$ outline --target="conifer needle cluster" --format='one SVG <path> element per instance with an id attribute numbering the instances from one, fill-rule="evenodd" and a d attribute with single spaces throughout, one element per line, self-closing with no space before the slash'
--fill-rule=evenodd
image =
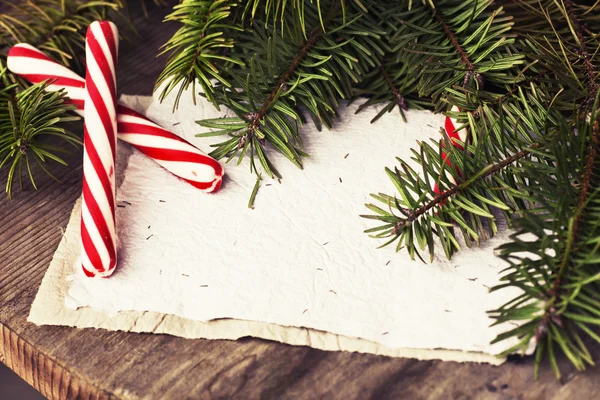
<path id="1" fill-rule="evenodd" d="M 213 130 L 202 135 L 223 135 L 223 141 L 214 147 L 213 157 L 238 161 L 249 156 L 253 173 L 280 176 L 267 154 L 277 150 L 300 168 L 304 157 L 301 128 L 308 118 L 319 128 L 329 128 L 337 121 L 339 102 L 368 97 L 359 111 L 376 104 L 382 107 L 375 120 L 396 109 L 403 116 L 406 109 L 427 108 L 456 118 L 470 136 L 466 144 L 448 140 L 415 143 L 412 160 L 402 160 L 385 170 L 398 192 L 373 194 L 373 203 L 366 205 L 371 213 L 364 216 L 377 222 L 367 233 L 421 260 L 441 250 L 449 257 L 464 246 L 476 245 L 497 233 L 502 219 L 514 230 L 511 241 L 498 250 L 508 266 L 495 290 L 511 287 L 520 289 L 521 294 L 489 315 L 507 330 L 495 340 L 519 339 L 506 353 L 525 351 L 533 340 L 536 344 L 536 367 L 546 358 L 560 377 L 555 355 L 561 351 L 579 370 L 594 363 L 588 348 L 589 341 L 600 341 L 600 188 L 600 138 L 599 95 L 600 3 L 569 0 L 306 0 L 183 0 L 166 20 L 179 22 L 181 27 L 163 48 L 169 54 L 166 68 L 157 83 L 163 97 L 178 88 L 178 96 L 191 85 L 195 94 L 201 91 L 216 107 L 228 107 L 235 117 L 198 121 L 200 125 Z"/>
<path id="2" fill-rule="evenodd" d="M 175 90 L 178 100 L 185 89 L 233 112 L 233 117 L 197 121 L 210 131 L 198 136 L 223 136 L 212 152 L 213 157 L 239 162 L 248 156 L 253 174 L 280 177 L 268 154 L 277 150 L 301 169 L 305 155 L 301 127 L 308 122 L 327 129 L 336 124 L 340 103 L 366 97 L 358 112 L 375 105 L 381 107 L 373 122 L 389 113 L 424 108 L 454 117 L 468 133 L 468 140 L 462 144 L 448 138 L 414 143 L 412 160 L 401 160 L 384 170 L 396 187 L 396 193 L 375 193 L 364 217 L 375 222 L 368 235 L 426 262 L 439 250 L 449 257 L 464 247 L 476 245 L 499 232 L 501 220 L 514 230 L 510 240 L 496 251 L 508 264 L 496 289 L 517 288 L 520 295 L 489 314 L 507 330 L 495 340 L 518 339 L 505 353 L 522 352 L 536 343 L 536 368 L 546 359 L 559 377 L 557 354 L 562 352 L 578 370 L 594 364 L 588 343 L 600 340 L 600 96 L 600 2 L 565 0 L 181 0 L 166 20 L 181 25 L 161 51 L 167 56 L 165 69 L 156 82 L 163 98 Z M 46 161 L 65 162 L 59 155 L 80 142 L 77 136 L 65 130 L 63 123 L 73 119 L 63 92 L 45 93 L 45 83 L 30 86 L 6 69 L 7 50 L 16 42 L 28 42 L 82 74 L 85 30 L 92 21 L 106 18 L 124 7 L 120 0 L 26 0 L 3 7 L 0 16 L 0 167 L 8 171 L 6 190 L 10 197 L 14 181 L 27 175 L 35 188 L 33 164 L 49 174 Z"/>

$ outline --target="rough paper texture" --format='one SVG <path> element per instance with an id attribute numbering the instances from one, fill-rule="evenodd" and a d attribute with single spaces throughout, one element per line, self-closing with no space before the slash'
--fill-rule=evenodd
<path id="1" fill-rule="evenodd" d="M 72 219 L 33 306 L 30 320 L 39 324 L 55 324 L 173 334 L 189 337 L 226 338 L 253 336 L 330 350 L 346 350 L 400 356 L 496 362 L 494 356 L 506 347 L 488 344 L 498 331 L 490 328 L 486 312 L 515 295 L 506 291 L 489 295 L 487 288 L 497 282 L 501 262 L 492 251 L 504 238 L 495 238 L 481 248 L 465 251 L 450 260 L 438 259 L 430 265 L 409 261 L 406 253 L 394 254 L 392 247 L 376 251 L 374 242 L 361 232 L 370 225 L 359 217 L 371 191 L 394 191 L 383 171 L 384 165 L 393 165 L 395 155 L 408 158 L 410 145 L 437 135 L 443 119 L 428 112 L 409 112 L 407 125 L 396 116 L 388 116 L 375 125 L 369 125 L 372 112 L 354 117 L 355 106 L 342 111 L 342 121 L 333 132 L 317 132 L 308 125 L 305 145 L 311 157 L 300 171 L 279 157 L 272 157 L 285 179 L 281 182 L 263 179 L 254 211 L 245 207 L 254 181 L 245 166 L 226 165 L 227 181 L 219 194 L 206 195 L 181 182 L 135 151 L 131 156 L 118 196 L 119 203 L 126 206 L 118 209 L 120 263 L 118 272 L 110 279 L 90 281 L 77 272 L 67 295 L 65 277 L 72 274 L 78 251 L 78 206 L 74 210 Z M 217 115 L 209 104 L 194 105 L 184 101 L 177 113 L 171 114 L 171 104 L 152 103 L 147 113 L 151 118 L 189 139 L 200 130 L 193 120 Z M 62 302 L 65 297 L 69 306 L 78 310 L 65 309 Z"/>

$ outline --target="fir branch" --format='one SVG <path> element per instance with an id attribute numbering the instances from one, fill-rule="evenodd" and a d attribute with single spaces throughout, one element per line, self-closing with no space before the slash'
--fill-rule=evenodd
<path id="1" fill-rule="evenodd" d="M 588 100 L 593 100 L 598 92 L 598 84 L 596 81 L 597 77 L 594 65 L 591 60 L 591 56 L 586 45 L 586 39 L 584 36 L 584 31 L 581 22 L 577 16 L 572 0 L 563 0 L 569 20 L 574 27 L 574 35 L 579 45 L 578 54 L 583 59 L 583 63 L 587 74 L 587 84 L 589 93 Z"/>
<path id="2" fill-rule="evenodd" d="M 452 232 L 454 224 L 460 228 L 469 247 L 472 240 L 477 242 L 488 235 L 494 235 L 497 231 L 493 209 L 502 212 L 506 220 L 510 221 L 513 212 L 517 210 L 517 204 L 508 196 L 504 196 L 502 192 L 512 192 L 518 190 L 512 173 L 507 168 L 531 156 L 532 152 L 540 147 L 540 143 L 533 143 L 525 149 L 492 162 L 493 158 L 483 153 L 484 146 L 477 148 L 468 146 L 463 150 L 455 149 L 447 137 L 443 145 L 436 148 L 422 142 L 418 151 L 413 150 L 414 160 L 422 172 L 422 176 L 404 161 L 399 159 L 401 169 L 385 169 L 398 191 L 401 197 L 386 195 L 381 193 L 371 196 L 388 207 L 389 211 L 373 204 L 365 205 L 375 214 L 365 215 L 361 217 L 381 221 L 382 225 L 368 229 L 366 233 L 376 233 L 373 237 L 387 240 L 383 247 L 397 241 L 397 252 L 404 246 L 412 257 L 416 255 L 421 258 L 419 251 L 428 248 L 431 260 L 434 253 L 434 236 L 438 237 L 448 258 L 461 247 Z M 444 159 L 442 152 L 454 162 L 449 165 Z M 400 215 L 391 212 L 393 205 Z M 416 242 L 411 237 L 425 238 Z M 434 185 L 439 188 L 439 192 L 434 189 Z"/>
<path id="3" fill-rule="evenodd" d="M 456 149 L 446 135 L 438 148 L 421 143 L 418 150 L 413 150 L 413 160 L 422 172 L 422 176 L 418 175 L 405 161 L 399 160 L 405 172 L 386 170 L 401 195 L 401 199 L 384 194 L 372 195 L 377 200 L 389 205 L 395 205 L 402 218 L 373 205 L 367 205 L 375 214 L 366 217 L 382 221 L 383 225 L 370 229 L 369 233 L 378 232 L 375 238 L 389 238 L 388 245 L 398 239 L 397 251 L 404 245 L 411 255 L 418 255 L 417 243 L 422 250 L 425 242 L 433 257 L 433 237 L 437 235 L 448 258 L 460 247 L 451 228 L 456 225 L 460 228 L 467 245 L 474 241 L 476 243 L 497 231 L 495 219 L 499 211 L 509 224 L 513 217 L 529 207 L 530 203 L 518 193 L 523 193 L 524 177 L 513 167 L 536 155 L 540 145 L 540 139 L 549 128 L 556 125 L 556 118 L 551 111 L 553 99 L 537 84 L 535 75 L 525 81 L 519 80 L 502 93 L 493 93 L 467 88 L 453 88 L 448 90 L 449 99 L 460 107 L 462 111 L 449 113 L 459 121 L 458 129 L 468 129 L 474 142 L 463 150 Z M 419 230 L 418 236 L 426 237 L 428 241 L 419 243 L 407 241 L 404 235 L 418 235 L 413 229 Z M 445 161 L 446 157 L 452 161 L 449 166 Z M 414 225 L 414 221 L 420 221 L 418 226 Z"/>
<path id="4" fill-rule="evenodd" d="M 428 98 L 418 97 L 418 77 L 411 73 L 407 64 L 402 61 L 403 51 L 398 49 L 394 50 L 397 35 L 399 35 L 398 27 L 402 25 L 402 19 L 398 17 L 406 11 L 406 4 L 399 2 L 389 4 L 385 2 L 377 2 L 369 7 L 371 19 L 369 23 L 373 25 L 378 25 L 386 35 L 382 35 L 384 55 L 378 61 L 379 68 L 371 68 L 364 78 L 354 89 L 355 96 L 367 97 L 367 101 L 361 104 L 356 111 L 356 114 L 371 106 L 384 103 L 384 107 L 373 118 L 371 122 L 375 122 L 385 114 L 391 112 L 397 107 L 404 121 L 406 120 L 405 111 L 409 109 L 419 109 L 432 106 Z"/>
<path id="5" fill-rule="evenodd" d="M 264 22 L 265 29 L 272 24 L 275 28 L 279 22 L 282 33 L 285 28 L 287 19 L 288 24 L 299 24 L 305 34 L 307 33 L 306 26 L 310 27 L 305 18 L 305 9 L 307 6 L 304 0 L 248 0 L 241 15 L 240 21 L 243 23 L 249 20 L 252 24 L 258 21 Z M 325 31 L 328 28 L 326 18 L 322 18 L 325 14 L 320 0 L 315 2 L 316 9 L 319 16 L 321 29 Z M 344 18 L 346 17 L 346 0 L 335 0 L 334 6 L 342 11 Z M 350 0 L 364 12 L 368 12 L 368 7 L 363 4 L 360 0 Z M 310 5 L 313 6 L 314 1 L 310 0 Z"/>
<path id="6" fill-rule="evenodd" d="M 459 84 L 463 86 L 474 86 L 479 90 L 497 85 L 512 84 L 515 68 L 523 63 L 524 57 L 511 49 L 516 40 L 511 31 L 513 23 L 511 16 L 505 15 L 502 7 L 498 7 L 493 0 L 466 2 L 455 0 L 440 0 L 414 5 L 411 10 L 405 12 L 395 37 L 394 52 L 404 52 L 398 59 L 407 64 L 409 70 L 419 77 L 419 96 L 432 96 L 436 103 L 444 102 L 443 95 L 445 91 Z"/>
<path id="7" fill-rule="evenodd" d="M 356 112 L 357 114 L 369 107 L 383 103 L 388 103 L 372 118 L 371 123 L 375 122 L 385 114 L 391 112 L 397 107 L 403 120 L 406 121 L 405 111 L 409 109 L 414 109 L 431 108 L 431 103 L 428 99 L 419 97 L 417 93 L 417 80 L 409 75 L 405 65 L 383 60 L 379 69 L 373 69 L 354 90 L 355 96 L 366 96 L 367 100 L 359 106 Z"/>
<path id="8" fill-rule="evenodd" d="M 598 236 L 598 221 L 593 210 L 598 201 L 599 192 L 593 188 L 598 175 L 598 150 L 599 134 L 596 105 L 589 111 L 590 102 L 598 99 L 598 87 L 593 55 L 587 50 L 587 44 L 597 39 L 584 29 L 572 1 L 568 0 L 542 8 L 545 26 L 536 21 L 537 31 L 529 35 L 530 57 L 537 61 L 538 68 L 545 77 L 539 81 L 549 89 L 556 91 L 558 109 L 569 116 L 556 125 L 558 134 L 543 157 L 550 161 L 542 167 L 534 162 L 524 170 L 531 185 L 540 187 L 534 193 L 534 201 L 538 206 L 515 222 L 518 232 L 512 237 L 513 241 L 499 248 L 502 257 L 510 263 L 502 284 L 495 288 L 518 287 L 523 291 L 519 302 L 509 303 L 490 313 L 500 323 L 519 320 L 527 322 L 498 336 L 497 341 L 516 336 L 520 337 L 519 343 L 506 351 L 525 350 L 532 339 L 536 339 L 536 376 L 541 361 L 546 355 L 557 377 L 561 376 L 553 347 L 557 345 L 578 370 L 594 362 L 580 337 L 581 332 L 600 342 L 600 337 L 588 325 L 597 323 L 586 304 L 595 297 L 598 289 L 590 276 L 596 275 L 597 256 L 598 246 L 593 244 L 593 238 Z M 526 233 L 535 234 L 538 240 L 526 243 L 518 237 Z M 536 15 L 535 9 L 530 6 L 527 10 Z M 572 180 L 580 181 L 578 185 L 571 185 Z M 559 81 L 561 86 L 554 86 L 554 81 Z M 573 102 L 584 107 L 572 107 Z M 558 192 L 562 198 L 555 198 Z"/>
<path id="9" fill-rule="evenodd" d="M 22 170 L 25 166 L 34 189 L 37 188 L 31 168 L 32 158 L 40 168 L 50 176 L 53 177 L 43 164 L 49 161 L 54 161 L 67 166 L 65 161 L 55 153 L 67 152 L 63 149 L 44 142 L 44 138 L 50 136 L 57 137 L 67 144 L 76 145 L 81 143 L 74 134 L 59 126 L 62 123 L 79 119 L 77 117 L 69 117 L 66 112 L 74 110 L 73 106 L 64 105 L 65 92 L 45 92 L 46 83 L 42 82 L 20 92 L 15 96 L 4 91 L 1 96 L 0 117 L 0 169 L 5 165 L 10 165 L 6 185 L 6 192 L 9 198 L 11 197 L 13 183 L 15 176 L 18 176 L 22 186 Z"/>
<path id="10" fill-rule="evenodd" d="M 271 177 L 280 176 L 270 161 L 266 145 L 270 144 L 298 167 L 302 167 L 302 142 L 298 128 L 304 121 L 299 107 L 305 108 L 319 130 L 323 125 L 331 129 L 340 99 L 352 97 L 352 84 L 360 82 L 368 69 L 377 65 L 377 57 L 384 53 L 374 40 L 381 38 L 378 26 L 366 23 L 363 12 L 347 8 L 346 22 L 336 0 L 330 3 L 330 11 L 323 21 L 335 28 L 324 31 L 317 7 L 306 5 L 304 12 L 304 20 L 312 25 L 309 35 L 305 36 L 302 27 L 287 24 L 288 30 L 283 34 L 275 29 L 265 30 L 260 23 L 253 28 L 238 37 L 250 51 L 231 50 L 235 55 L 244 61 L 245 66 L 232 65 L 224 71 L 231 85 L 219 85 L 220 90 L 215 92 L 216 102 L 227 106 L 236 114 L 237 118 L 197 121 L 202 126 L 218 129 L 217 133 L 208 132 L 199 136 L 228 135 L 229 139 L 215 145 L 215 150 L 211 154 L 217 158 L 226 157 L 230 160 L 237 156 L 239 163 L 247 153 L 251 159 L 250 168 L 252 172 L 257 172 L 255 157 L 259 160 L 263 170 Z"/>
<path id="11" fill-rule="evenodd" d="M 510 264 L 502 278 L 502 283 L 492 290 L 497 290 L 509 287 L 519 288 L 522 295 L 489 314 L 500 324 L 511 321 L 519 322 L 518 326 L 498 336 L 496 342 L 517 336 L 520 342 L 506 352 L 524 351 L 533 339 L 537 341 L 536 374 L 543 355 L 547 356 L 556 375 L 560 378 L 560 374 L 553 348 L 557 344 L 578 370 L 584 369 L 586 364 L 592 364 L 593 360 L 580 336 L 583 332 L 600 343 L 600 337 L 594 331 L 593 325 L 600 325 L 597 308 L 590 307 L 598 296 L 600 275 L 597 270 L 599 259 L 600 243 L 597 239 L 600 231 L 596 210 L 600 202 L 600 192 L 596 187 L 600 174 L 600 158 L 597 153 L 600 142 L 600 130 L 596 112 L 589 122 L 580 119 L 574 126 L 565 118 L 560 120 L 551 139 L 546 142 L 546 151 L 538 153 L 538 159 L 546 162 L 532 162 L 525 165 L 523 170 L 537 189 L 533 193 L 536 206 L 514 222 L 518 230 L 512 237 L 512 241 L 498 248 L 502 258 Z M 536 235 L 534 240 L 526 239 L 525 234 Z M 573 180 L 578 180 L 580 184 L 572 185 Z"/>
<path id="12" fill-rule="evenodd" d="M 278 93 L 283 89 L 286 84 L 292 77 L 296 71 L 300 63 L 316 43 L 323 32 L 322 27 L 318 26 L 313 29 L 293 60 L 271 91 L 267 98 L 263 103 L 258 112 L 251 114 L 248 120 L 249 124 L 248 131 L 252 135 L 259 126 L 264 117 Z"/>
<path id="13" fill-rule="evenodd" d="M 547 91 L 547 87 L 539 83 L 544 74 L 537 74 L 532 76 L 515 77 L 514 84 L 504 86 L 505 91 L 482 91 L 468 88 L 456 87 L 446 91 L 447 97 L 445 101 L 458 107 L 461 111 L 451 111 L 446 114 L 459 121 L 459 129 L 468 129 L 470 138 L 477 144 L 488 147 L 488 151 L 493 152 L 499 146 L 509 147 L 514 152 L 519 151 L 521 145 L 520 138 L 529 144 L 533 140 L 532 133 L 543 132 L 547 121 L 551 124 L 555 123 L 554 116 L 546 111 L 553 106 L 555 100 Z M 479 138 L 487 135 L 491 139 L 480 142 Z"/>
<path id="14" fill-rule="evenodd" d="M 600 147 L 600 122 L 596 121 L 593 125 L 591 142 L 589 146 L 588 154 L 586 158 L 584 174 L 582 179 L 583 185 L 578 202 L 578 209 L 582 209 L 587 202 L 591 190 L 592 180 L 592 176 L 594 172 L 595 164 L 598 160 L 598 151 Z M 583 214 L 579 212 L 575 220 L 574 232 L 578 232 L 579 222 Z"/>
<path id="15" fill-rule="evenodd" d="M 470 57 L 459 42 L 455 34 L 450 27 L 445 21 L 444 18 L 437 8 L 434 9 L 435 18 L 442 28 L 445 34 L 456 51 L 459 54 L 461 62 L 465 65 L 467 72 L 463 81 L 463 86 L 466 86 L 473 76 L 481 88 L 484 84 L 482 75 L 475 69 Z M 428 4 L 434 4 L 433 3 L 426 3 Z"/>
<path id="16" fill-rule="evenodd" d="M 599 37 L 584 27 L 583 19 L 587 17 L 587 23 L 593 23 L 600 14 L 591 6 L 576 5 L 571 1 L 554 1 L 544 2 L 540 9 L 537 2 L 530 4 L 527 0 L 523 0 L 518 2 L 521 9 L 512 12 L 520 13 L 523 21 L 536 20 L 535 25 L 536 29 L 528 32 L 521 27 L 521 34 L 524 39 L 525 50 L 535 66 L 536 70 L 545 75 L 542 81 L 547 88 L 557 93 L 562 90 L 561 100 L 554 105 L 565 112 L 574 112 L 572 105 L 576 103 L 582 105 L 578 112 L 584 114 L 588 112 L 598 90 L 598 86 L 595 63 L 600 43 Z M 596 50 L 589 50 L 589 44 L 595 44 Z"/>
<path id="17" fill-rule="evenodd" d="M 563 280 L 567 272 L 572 254 L 573 247 L 578 241 L 578 236 L 582 219 L 585 213 L 585 207 L 588 203 L 592 187 L 592 179 L 595 167 L 598 162 L 598 150 L 600 147 L 600 122 L 596 121 L 593 125 L 591 139 L 587 156 L 586 155 L 585 167 L 581 181 L 583 185 L 578 197 L 577 206 L 572 224 L 569 230 L 570 234 L 567 240 L 567 247 L 563 253 L 559 268 L 553 285 L 549 293 L 552 296 L 558 296 L 559 290 L 563 284 Z M 546 315 L 544 319 L 547 321 L 550 316 Z M 547 309 L 546 313 L 550 312 Z"/>
<path id="18" fill-rule="evenodd" d="M 165 68 L 158 78 L 154 90 L 161 90 L 160 99 L 164 100 L 172 90 L 178 87 L 178 92 L 173 108 L 177 108 L 182 93 L 191 85 L 194 102 L 196 101 L 196 92 L 195 87 L 197 83 L 201 86 L 204 95 L 218 108 L 218 104 L 214 98 L 214 80 L 228 87 L 230 83 L 224 78 L 216 66 L 223 64 L 231 63 L 243 64 L 238 59 L 218 53 L 233 47 L 233 40 L 230 36 L 243 29 L 227 21 L 237 4 L 230 0 L 184 0 L 181 4 L 174 7 L 173 13 L 167 16 L 165 21 L 181 22 L 183 26 L 162 47 L 162 51 L 159 55 L 170 53 Z"/>
<path id="19" fill-rule="evenodd" d="M 521 150 L 521 151 L 500 161 L 495 164 L 489 165 L 479 171 L 467 181 L 455 185 L 448 190 L 445 190 L 442 194 L 438 195 L 426 204 L 414 210 L 408 211 L 406 218 L 400 220 L 395 226 L 395 232 L 406 224 L 410 223 L 435 207 L 441 207 L 452 197 L 466 190 L 476 182 L 483 180 L 525 157 L 531 154 L 531 150 Z M 532 150 L 541 146 L 537 143 L 531 146 Z"/>
<path id="20" fill-rule="evenodd" d="M 407 110 L 408 106 L 405 98 L 400 92 L 398 88 L 392 79 L 383 66 L 380 68 L 381 74 L 392 93 L 398 106 L 399 106 L 401 110 Z"/>

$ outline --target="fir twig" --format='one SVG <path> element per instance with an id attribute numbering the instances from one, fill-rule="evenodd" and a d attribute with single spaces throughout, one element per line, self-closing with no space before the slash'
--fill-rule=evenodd
<path id="1" fill-rule="evenodd" d="M 275 98 L 294 74 L 298 66 L 315 44 L 319 38 L 323 31 L 321 25 L 313 29 L 295 57 L 292 61 L 287 69 L 281 76 L 261 106 L 258 112 L 249 114 L 248 123 L 249 121 L 248 132 L 242 140 L 247 140 L 247 134 L 254 134 L 254 132 L 260 125 L 272 103 Z"/>
<path id="2" fill-rule="evenodd" d="M 226 35 L 242 29 L 226 21 L 237 4 L 229 0 L 185 0 L 179 5 L 175 6 L 173 12 L 165 18 L 165 22 L 176 21 L 184 24 L 163 47 L 159 55 L 170 54 L 165 68 L 157 80 L 155 90 L 161 89 L 160 97 L 161 101 L 174 89 L 178 86 L 178 91 L 173 108 L 177 108 L 182 93 L 191 85 L 194 102 L 196 101 L 196 92 L 195 87 L 198 83 L 203 91 L 204 95 L 218 107 L 213 95 L 214 89 L 213 81 L 217 81 L 226 86 L 230 86 L 227 80 L 222 77 L 217 66 L 224 63 L 241 63 L 238 59 L 218 53 L 219 51 L 233 48 L 233 40 Z"/>
<path id="3" fill-rule="evenodd" d="M 442 28 L 445 34 L 456 51 L 459 55 L 461 61 L 464 65 L 467 71 L 462 84 L 466 86 L 470 79 L 474 77 L 479 86 L 483 87 L 483 77 L 476 69 L 471 60 L 470 57 L 459 42 L 455 34 L 450 27 L 445 21 L 441 13 L 440 13 L 436 7 L 434 10 L 435 18 Z"/>
<path id="4" fill-rule="evenodd" d="M 435 207 L 443 206 L 450 198 L 467 189 L 474 183 L 485 179 L 510 165 L 531 154 L 531 150 L 522 150 L 517 153 L 493 165 L 488 165 L 466 181 L 455 185 L 448 190 L 445 190 L 442 194 L 438 195 L 426 204 L 414 210 L 407 211 L 407 217 L 398 221 L 394 227 L 394 234 L 400 230 L 404 225 L 412 222 Z M 535 144 L 530 147 L 534 149 L 539 147 L 539 144 Z"/>
<path id="5" fill-rule="evenodd" d="M 341 10 L 337 0 L 332 0 L 329 4 L 329 13 L 324 17 L 319 14 L 320 7 L 306 5 L 303 16 L 306 24 L 312 27 L 306 37 L 301 26 L 282 33 L 274 28 L 267 30 L 256 24 L 253 29 L 239 36 L 253 51 L 248 53 L 234 48 L 233 54 L 245 60 L 243 68 L 233 64 L 224 71 L 229 80 L 227 85 L 220 84 L 220 91 L 215 91 L 215 97 L 218 103 L 228 106 L 237 116 L 233 118 L 198 121 L 201 126 L 219 129 L 214 133 L 201 134 L 201 136 L 217 134 L 229 135 L 228 139 L 215 145 L 215 150 L 210 154 L 219 159 L 227 156 L 229 160 L 237 157 L 240 163 L 245 155 L 250 155 L 250 171 L 258 172 L 255 159 L 259 160 L 263 170 L 271 177 L 281 177 L 269 158 L 267 145 L 271 145 L 298 167 L 302 167 L 302 141 L 297 128 L 304 122 L 299 107 L 304 107 L 319 129 L 323 126 L 332 127 L 339 99 L 352 97 L 352 84 L 360 81 L 368 69 L 377 65 L 376 57 L 383 54 L 383 50 L 374 43 L 374 39 L 380 39 L 378 26 L 365 26 L 362 11 L 351 9 Z M 322 30 L 323 23 L 335 25 L 334 29 Z"/>
<path id="6" fill-rule="evenodd" d="M 563 0 L 566 8 L 567 14 L 575 31 L 575 37 L 579 45 L 579 49 L 578 53 L 583 60 L 583 62 L 587 76 L 587 82 L 590 94 L 589 98 L 594 100 L 595 95 L 598 91 L 598 83 L 596 82 L 597 76 L 595 67 L 591 60 L 591 54 L 589 53 L 584 35 L 584 30 L 581 22 L 577 16 L 573 2 L 570 0 Z"/>
<path id="7" fill-rule="evenodd" d="M 379 68 L 384 79 L 392 93 L 399 107 L 403 110 L 407 110 L 408 108 L 406 101 L 404 97 L 400 92 L 383 66 Z"/>
<path id="8" fill-rule="evenodd" d="M 421 259 L 420 251 L 427 249 L 432 259 L 437 239 L 449 258 L 462 244 L 475 245 L 498 232 L 497 219 L 503 218 L 516 232 L 498 252 L 509 265 L 495 290 L 511 287 L 522 292 L 511 301 L 489 314 L 499 323 L 517 324 L 495 340 L 516 339 L 516 344 L 506 352 L 524 351 L 537 338 L 536 365 L 546 358 L 558 376 L 557 352 L 563 352 L 579 370 L 594 362 L 581 337 L 583 333 L 600 343 L 595 325 L 600 325 L 600 275 L 597 271 L 600 229 L 600 207 L 597 105 L 600 7 L 575 0 L 518 0 L 503 3 L 492 0 L 361 1 L 243 0 L 212 27 L 228 45 L 205 53 L 222 57 L 200 67 L 196 40 L 185 41 L 185 34 L 173 39 L 171 61 L 160 82 L 201 82 L 205 96 L 233 111 L 233 117 L 199 121 L 199 125 L 215 130 L 198 136 L 226 136 L 211 154 L 228 160 L 250 158 L 250 171 L 258 173 L 255 158 L 270 177 L 279 175 L 268 157 L 273 147 L 300 168 L 304 154 L 300 127 L 308 115 L 319 128 L 334 125 L 340 100 L 366 96 L 358 111 L 374 105 L 382 105 L 373 122 L 397 107 L 403 118 L 405 109 L 428 107 L 457 119 L 460 129 L 468 129 L 469 143 L 459 143 L 463 149 L 455 148 L 449 138 L 417 145 L 411 161 L 399 160 L 399 167 L 385 170 L 397 189 L 395 194 L 373 193 L 375 203 L 366 205 L 373 214 L 365 216 L 381 223 L 366 232 Z M 176 18 L 200 40 L 209 17 L 199 0 L 186 0 L 187 10 Z M 340 8 L 330 19 L 322 11 L 336 7 Z M 523 240 L 524 233 L 536 236 L 534 241 Z"/>
<path id="9" fill-rule="evenodd" d="M 42 82 L 20 92 L 16 97 L 5 98 L 6 109 L 0 106 L 0 127 L 12 127 L 12 132 L 0 136 L 0 169 L 5 165 L 10 165 L 6 185 L 6 192 L 9 198 L 11 197 L 14 178 L 18 176 L 22 187 L 22 168 L 24 162 L 33 187 L 37 188 L 31 168 L 31 161 L 34 160 L 49 176 L 54 176 L 41 164 L 51 160 L 66 165 L 65 161 L 55 153 L 65 152 L 65 150 L 46 143 L 42 139 L 46 136 L 54 136 L 69 144 L 76 145 L 81 143 L 74 134 L 62 128 L 59 124 L 79 119 L 67 116 L 67 111 L 74 110 L 73 106 L 64 105 L 65 92 L 45 92 L 46 83 Z"/>

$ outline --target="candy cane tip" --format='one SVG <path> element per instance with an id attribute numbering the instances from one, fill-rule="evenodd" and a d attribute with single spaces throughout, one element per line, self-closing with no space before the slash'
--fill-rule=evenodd
<path id="1" fill-rule="evenodd" d="M 217 176 L 210 184 L 210 186 L 206 186 L 207 182 L 198 182 L 186 179 L 186 181 L 194 187 L 201 190 L 202 191 L 208 193 L 214 193 L 220 190 L 220 189 L 222 185 L 222 176 Z"/>
<path id="2" fill-rule="evenodd" d="M 12 58 L 17 57 L 24 56 L 23 51 L 24 50 L 30 51 L 45 56 L 43 57 L 47 57 L 45 54 L 38 49 L 31 45 L 27 43 L 19 43 L 14 45 L 9 49 L 8 56 L 7 54 L 8 58 Z"/>
<path id="3" fill-rule="evenodd" d="M 15 74 L 20 75 L 24 73 L 30 68 L 32 63 L 35 64 L 40 61 L 44 62 L 47 61 L 55 63 L 50 57 L 34 47 L 26 43 L 19 43 L 10 48 L 7 57 L 7 66 L 10 71 Z"/>
<path id="4" fill-rule="evenodd" d="M 9 52 L 6 63 L 7 63 L 7 67 L 11 72 L 16 74 L 17 73 L 16 70 L 15 59 L 14 52 L 11 56 L 11 52 L 12 52 L 14 48 L 11 48 L 11 49 Z"/>
<path id="5" fill-rule="evenodd" d="M 36 48 L 28 44 L 24 43 L 19 43 L 11 47 L 8 53 L 7 58 L 7 67 L 11 72 L 16 73 L 14 70 L 16 66 L 14 62 L 17 62 L 16 58 L 22 56 L 22 50 L 24 49 L 39 52 Z"/>
<path id="6" fill-rule="evenodd" d="M 222 177 L 218 177 L 220 178 L 215 179 L 215 182 L 213 190 L 210 192 L 214 192 L 212 193 L 219 191 L 222 185 Z"/>
<path id="7" fill-rule="evenodd" d="M 81 265 L 82 269 L 82 270 L 86 277 L 93 277 L 96 275 L 92 272 L 87 270 L 83 264 L 82 266 Z"/>
<path id="8" fill-rule="evenodd" d="M 94 35 L 92 31 L 100 31 L 104 28 L 105 29 L 109 29 L 112 31 L 113 35 L 118 32 L 116 25 L 110 21 L 103 20 L 101 21 L 95 21 L 91 23 L 88 27 L 86 34 L 87 39 L 88 38 Z"/>
<path id="9" fill-rule="evenodd" d="M 12 53 L 10 52 L 18 51 L 18 49 L 22 49 L 23 48 L 31 50 L 38 52 L 41 52 L 33 46 L 27 43 L 18 43 L 14 45 L 13 45 L 9 51 L 9 55 Z"/>
<path id="10" fill-rule="evenodd" d="M 100 27 L 105 26 L 109 26 L 112 28 L 117 26 L 112 22 L 107 20 L 97 20 L 99 21 L 95 21 L 90 24 L 88 29 L 89 29 L 96 26 Z"/>
<path id="11" fill-rule="evenodd" d="M 110 269 L 107 271 L 88 271 L 82 263 L 82 269 L 86 277 L 91 278 L 106 278 L 112 275 L 115 270 L 115 268 Z"/>

